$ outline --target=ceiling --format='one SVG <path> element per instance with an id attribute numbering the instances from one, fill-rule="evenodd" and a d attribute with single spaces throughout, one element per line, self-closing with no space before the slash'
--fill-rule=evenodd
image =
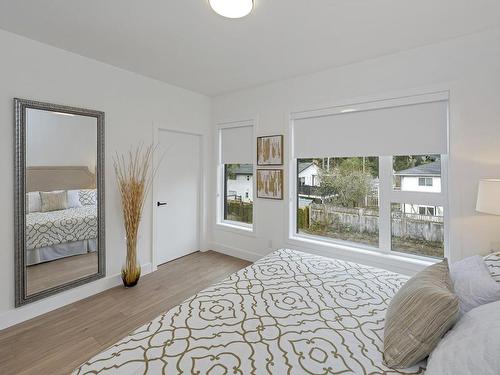
<path id="1" fill-rule="evenodd" d="M 255 0 L 255 11 L 247 18 L 236 20 L 225 19 L 211 11 L 207 0 L 0 0 L 0 28 L 94 59 L 208 95 L 216 95 L 269 82 L 320 71 L 325 69 L 442 41 L 452 38 L 500 26 L 500 1 L 495 0 Z"/>

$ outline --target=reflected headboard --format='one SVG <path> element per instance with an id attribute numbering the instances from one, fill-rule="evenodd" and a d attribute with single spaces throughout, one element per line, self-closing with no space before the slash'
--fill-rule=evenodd
<path id="1" fill-rule="evenodd" d="M 91 173 L 87 166 L 35 166 L 35 167 L 26 167 L 26 192 L 41 191 L 67 190 L 78 189 L 92 189 L 96 187 L 96 178 L 95 174 Z"/>

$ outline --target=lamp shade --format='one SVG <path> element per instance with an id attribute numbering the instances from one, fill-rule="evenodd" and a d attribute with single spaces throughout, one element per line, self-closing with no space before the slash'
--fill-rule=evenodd
<path id="1" fill-rule="evenodd" d="M 479 185 L 476 210 L 483 213 L 496 215 L 500 215 L 500 179 L 484 179 L 479 181 Z"/>

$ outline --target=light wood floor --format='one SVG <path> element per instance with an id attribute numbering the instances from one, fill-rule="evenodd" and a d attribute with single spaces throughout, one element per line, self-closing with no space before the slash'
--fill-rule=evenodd
<path id="1" fill-rule="evenodd" d="M 210 251 L 205 253 L 198 252 L 163 265 L 154 273 L 144 276 L 136 288 L 128 289 L 117 287 L 77 302 L 0 332 L 0 374 L 28 374 L 45 375 L 68 374 L 79 365 L 147 322 L 180 303 L 190 296 L 249 264 L 248 262 Z"/>
<path id="2" fill-rule="evenodd" d="M 46 290 L 51 288 L 98 272 L 98 259 L 97 252 L 77 255 L 27 267 L 27 294 L 30 295 L 40 291 Z"/>

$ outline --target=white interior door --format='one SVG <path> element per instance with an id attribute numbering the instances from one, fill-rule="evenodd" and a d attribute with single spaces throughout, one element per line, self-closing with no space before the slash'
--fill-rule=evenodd
<path id="1" fill-rule="evenodd" d="M 159 129 L 158 134 L 158 146 L 157 155 L 163 156 L 154 183 L 156 219 L 156 264 L 158 265 L 200 250 L 200 224 L 201 168 L 201 136 Z"/>

